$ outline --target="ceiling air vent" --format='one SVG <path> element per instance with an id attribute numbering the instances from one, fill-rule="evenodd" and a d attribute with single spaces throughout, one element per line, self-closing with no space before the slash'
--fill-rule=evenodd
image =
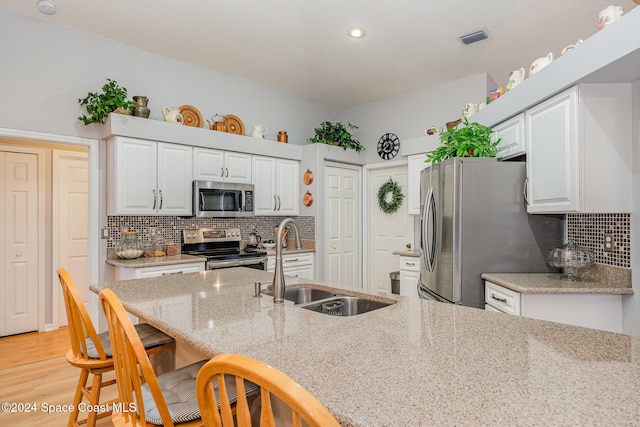
<path id="1" fill-rule="evenodd" d="M 487 34 L 486 30 L 482 29 L 477 31 L 466 34 L 459 37 L 460 41 L 465 45 L 468 45 L 488 38 L 488 34 Z"/>

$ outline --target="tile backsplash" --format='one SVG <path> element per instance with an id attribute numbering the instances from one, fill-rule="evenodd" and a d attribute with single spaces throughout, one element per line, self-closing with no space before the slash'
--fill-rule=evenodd
<path id="1" fill-rule="evenodd" d="M 589 248 L 593 251 L 596 263 L 606 265 L 624 268 L 631 268 L 631 237 L 630 214 L 626 213 L 596 214 L 567 214 L 567 227 L 568 239 L 577 245 Z M 610 252 L 604 250 L 604 232 L 610 232 L 614 238 L 615 244 L 615 249 Z"/>
<path id="2" fill-rule="evenodd" d="M 275 239 L 274 227 L 287 217 L 269 216 L 258 216 L 247 218 L 206 218 L 163 216 L 107 216 L 107 227 L 109 231 L 109 237 L 107 243 L 107 247 L 114 247 L 122 236 L 121 232 L 125 229 L 138 232 L 138 238 L 145 241 L 151 239 L 150 228 L 156 228 L 158 235 L 166 241 L 171 240 L 177 244 L 181 243 L 183 229 L 197 227 L 240 228 L 243 239 L 255 228 L 263 240 Z M 315 240 L 315 216 L 298 216 L 294 217 L 303 240 Z"/>

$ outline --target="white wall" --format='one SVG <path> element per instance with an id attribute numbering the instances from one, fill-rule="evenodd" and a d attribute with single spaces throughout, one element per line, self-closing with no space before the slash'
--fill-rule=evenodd
<path id="1" fill-rule="evenodd" d="M 384 134 L 390 132 L 396 134 L 402 143 L 403 139 L 408 139 L 424 136 L 424 130 L 433 125 L 444 127 L 446 123 L 461 118 L 463 106 L 467 103 L 480 103 L 485 99 L 493 81 L 484 72 L 444 84 L 401 95 L 390 99 L 369 104 L 342 111 L 336 114 L 336 120 L 346 123 L 350 122 L 360 127 L 353 135 L 366 147 L 366 164 L 385 162 L 378 155 L 376 149 L 379 138 Z M 394 161 L 401 158 L 399 154 Z"/>
<path id="2" fill-rule="evenodd" d="M 636 81 L 632 86 L 632 142 L 633 156 L 632 165 L 633 171 L 632 194 L 634 195 L 633 206 L 631 217 L 631 265 L 632 271 L 640 271 L 640 235 L 638 231 L 640 227 L 640 197 L 640 81 Z M 635 294 L 630 296 L 623 297 L 623 332 L 635 336 L 640 336 L 640 277 L 636 274 L 632 274 L 632 284 Z"/>
<path id="3" fill-rule="evenodd" d="M 148 96 L 152 119 L 162 120 L 161 107 L 189 104 L 199 109 L 205 120 L 216 113 L 236 115 L 242 119 L 249 134 L 254 123 L 260 123 L 268 129 L 267 139 L 275 140 L 278 130 L 286 130 L 291 144 L 305 144 L 319 122 L 332 117 L 330 112 L 310 101 L 254 83 L 170 59 L 113 41 L 4 10 L 0 7 L 0 51 L 2 55 L 0 71 L 0 127 L 96 139 L 100 138 L 99 125 L 86 126 L 76 119 L 83 112 L 77 100 L 86 96 L 89 91 L 97 93 L 109 77 L 127 88 L 129 96 L 142 95 Z M 203 55 L 212 55 L 203 40 Z"/>

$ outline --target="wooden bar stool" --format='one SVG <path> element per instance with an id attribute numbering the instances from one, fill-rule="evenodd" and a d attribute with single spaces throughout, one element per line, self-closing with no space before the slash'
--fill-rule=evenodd
<path id="1" fill-rule="evenodd" d="M 89 411 L 87 419 L 78 421 L 78 408 L 84 397 L 89 401 L 89 405 L 106 405 L 110 408 L 118 399 L 100 403 L 100 392 L 102 387 L 114 384 L 116 380 L 103 381 L 102 375 L 114 369 L 112 354 L 112 348 L 108 332 L 97 334 L 93 324 L 81 298 L 73 282 L 65 269 L 59 267 L 57 271 L 63 293 L 67 315 L 71 347 L 66 356 L 68 362 L 72 365 L 81 369 L 73 402 L 73 410 L 69 418 L 68 426 L 77 426 L 85 423 L 91 427 L 95 426 L 96 419 L 110 415 L 111 411 L 100 412 Z M 140 324 L 136 328 L 144 338 L 144 347 L 149 354 L 158 352 L 168 344 L 174 342 L 172 338 L 148 324 Z M 89 375 L 93 375 L 90 386 L 88 385 Z"/>
<path id="2" fill-rule="evenodd" d="M 314 396 L 292 379 L 282 372 L 257 360 L 238 354 L 223 354 L 212 359 L 201 368 L 196 381 L 196 392 L 201 414 L 205 427 L 251 427 L 252 423 L 249 405 L 244 392 L 245 384 L 253 384 L 259 387 L 261 400 L 260 419 L 260 426 L 276 426 L 271 401 L 271 395 L 275 396 L 291 408 L 291 426 L 301 426 L 301 419 L 312 427 L 339 427 L 340 423 L 332 415 Z M 228 402 L 228 394 L 237 392 L 238 397 L 235 412 Z M 230 391 L 227 387 L 230 378 L 235 377 L 235 389 Z"/>

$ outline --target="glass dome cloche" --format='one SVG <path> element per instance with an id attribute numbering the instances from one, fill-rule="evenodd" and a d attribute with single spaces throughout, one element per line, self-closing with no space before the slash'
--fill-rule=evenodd
<path id="1" fill-rule="evenodd" d="M 122 234 L 123 238 L 117 243 L 116 248 L 116 254 L 119 258 L 124 259 L 134 259 L 139 257 L 143 255 L 143 248 L 142 244 L 138 238 L 136 231 L 123 231 Z"/>
<path id="2" fill-rule="evenodd" d="M 570 241 L 568 243 L 560 247 L 555 248 L 550 251 L 547 260 L 548 264 L 554 267 L 561 268 L 563 272 L 560 279 L 564 281 L 578 281 L 582 280 L 578 276 L 578 270 L 592 267 L 595 264 L 593 252 L 587 248 L 576 245 Z"/>

